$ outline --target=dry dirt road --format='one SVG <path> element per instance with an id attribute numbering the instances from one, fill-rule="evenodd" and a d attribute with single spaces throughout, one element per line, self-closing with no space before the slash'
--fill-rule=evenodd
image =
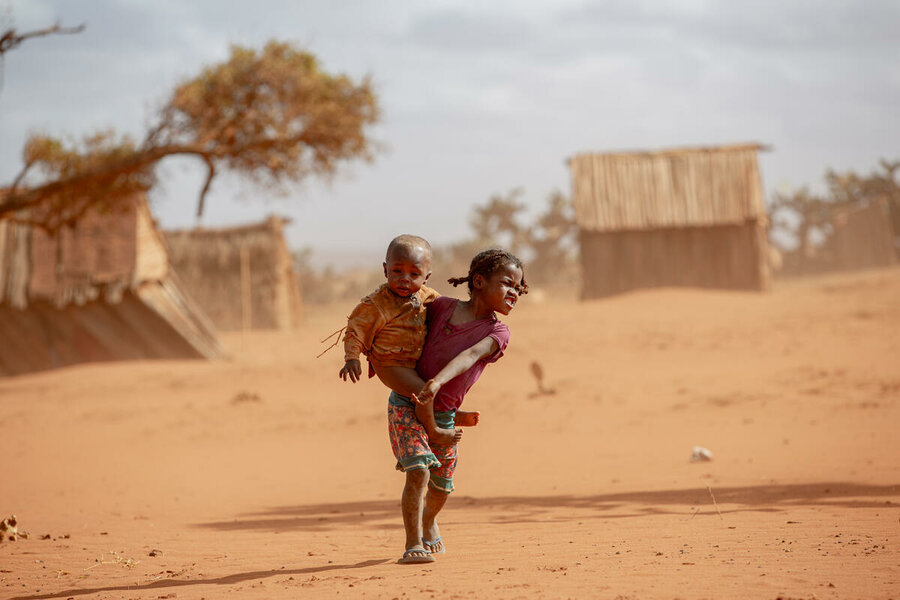
<path id="1" fill-rule="evenodd" d="M 0 544 L 0 598 L 35 599 L 364 598 L 900 598 L 900 268 L 781 283 L 768 294 L 666 289 L 640 292 L 589 303 L 527 295 L 507 321 L 514 335 L 507 356 L 487 370 L 467 399 L 467 408 L 482 410 L 482 423 L 463 437 L 456 489 L 440 521 L 448 551 L 429 567 L 398 566 L 403 540 L 398 501 L 403 477 L 394 470 L 385 423 L 386 392 L 375 380 L 352 385 L 336 378 L 342 356 L 337 349 L 316 360 L 321 338 L 340 327 L 350 305 L 312 310 L 300 332 L 224 336 L 233 359 L 221 362 L 179 361 L 88 365 L 0 380 L 0 517 L 15 513 L 30 539 Z M 552 395 L 536 395 L 531 363 L 541 364 Z M 714 461 L 692 463 L 689 459 L 695 444 L 712 450 Z"/>

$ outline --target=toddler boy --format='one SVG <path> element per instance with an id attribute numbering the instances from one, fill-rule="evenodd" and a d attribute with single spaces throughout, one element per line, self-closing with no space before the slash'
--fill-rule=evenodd
<path id="1" fill-rule="evenodd" d="M 364 353 L 369 362 L 369 378 L 376 374 L 385 385 L 396 392 L 407 397 L 423 389 L 423 381 L 415 371 L 426 337 L 426 307 L 440 294 L 425 285 L 431 274 L 432 251 L 429 243 L 419 236 L 402 235 L 390 241 L 383 266 L 387 282 L 361 300 L 350 314 L 344 338 L 345 363 L 338 375 L 344 380 L 359 381 L 362 371 L 359 356 Z M 425 427 L 431 441 L 445 444 L 458 442 L 462 430 L 438 428 L 434 422 L 433 407 L 417 407 L 416 415 Z"/>

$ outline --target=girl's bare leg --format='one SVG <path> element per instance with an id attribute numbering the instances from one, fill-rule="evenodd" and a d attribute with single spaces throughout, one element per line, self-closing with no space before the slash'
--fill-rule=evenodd
<path id="1" fill-rule="evenodd" d="M 441 537 L 438 525 L 436 521 L 436 517 L 443 507 L 449 495 L 448 493 L 439 491 L 429 485 L 425 496 L 424 509 L 422 515 L 422 529 L 425 540 L 431 542 L 430 549 L 433 553 L 438 553 L 443 550 L 444 546 L 442 541 L 435 541 Z"/>
<path id="2" fill-rule="evenodd" d="M 407 551 L 416 548 L 422 548 L 423 529 L 422 525 L 423 511 L 423 496 L 428 481 L 429 469 L 414 469 L 406 472 L 406 482 L 402 493 L 401 508 L 406 538 L 405 547 Z M 427 551 L 422 550 L 422 556 L 426 555 Z"/>

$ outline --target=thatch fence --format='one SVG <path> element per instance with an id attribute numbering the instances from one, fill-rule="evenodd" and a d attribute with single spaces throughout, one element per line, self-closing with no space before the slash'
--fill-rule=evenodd
<path id="1" fill-rule="evenodd" d="M 886 199 L 881 198 L 869 202 L 865 205 L 849 207 L 838 211 L 832 218 L 833 231 L 827 242 L 825 254 L 829 256 L 832 268 L 838 270 L 847 270 L 893 266 L 897 261 L 888 203 Z"/>
<path id="2" fill-rule="evenodd" d="M 659 151 L 577 155 L 569 161 L 572 175 L 573 198 L 580 235 L 584 298 L 601 297 L 638 288 L 665 286 L 690 286 L 731 289 L 765 290 L 769 284 L 767 221 L 757 160 L 758 143 L 732 146 L 678 149 Z"/>
<path id="3" fill-rule="evenodd" d="M 174 269 L 185 283 L 187 289 L 218 329 L 225 331 L 256 329 L 273 329 L 288 330 L 296 328 L 302 320 L 302 301 L 299 279 L 294 269 L 291 254 L 283 236 L 283 228 L 290 220 L 278 217 L 271 217 L 260 223 L 220 229 L 199 228 L 164 232 Z"/>
<path id="4" fill-rule="evenodd" d="M 829 221 L 830 226 L 823 244 L 811 246 L 806 253 L 799 248 L 785 254 L 784 268 L 780 274 L 786 276 L 802 276 L 837 271 L 889 267 L 897 264 L 897 251 L 890 212 L 890 206 L 886 198 L 877 198 L 870 201 L 834 208 Z"/>

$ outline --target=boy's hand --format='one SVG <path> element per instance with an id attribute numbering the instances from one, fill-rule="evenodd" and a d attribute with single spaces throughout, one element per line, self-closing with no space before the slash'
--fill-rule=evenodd
<path id="1" fill-rule="evenodd" d="M 433 402 L 441 386 L 432 379 L 428 381 L 418 394 L 413 394 L 412 397 L 413 401 L 420 405 L 426 405 Z"/>
<path id="2" fill-rule="evenodd" d="M 342 380 L 346 381 L 349 375 L 350 380 L 355 384 L 361 377 L 361 365 L 359 359 L 346 360 L 344 367 L 340 370 L 339 375 Z"/>

